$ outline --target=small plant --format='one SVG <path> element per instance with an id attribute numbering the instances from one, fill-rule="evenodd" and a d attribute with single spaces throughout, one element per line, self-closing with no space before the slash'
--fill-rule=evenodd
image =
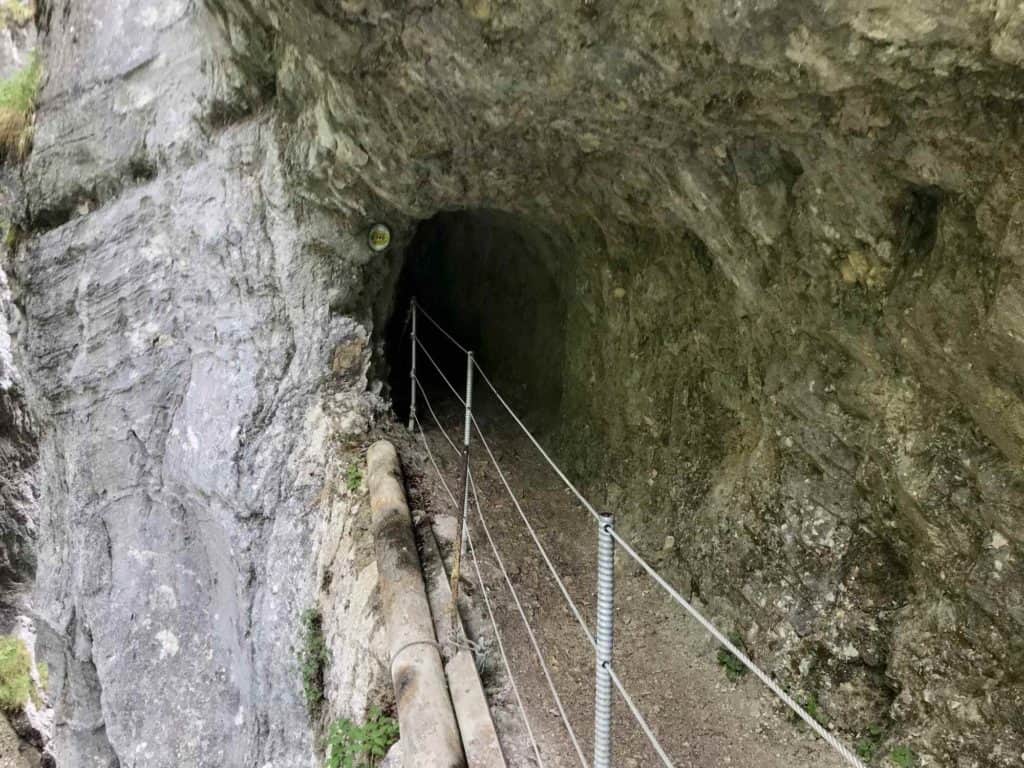
<path id="1" fill-rule="evenodd" d="M 31 147 L 32 133 L 32 121 L 35 109 L 35 102 L 41 76 L 41 65 L 37 54 L 33 52 L 29 64 L 4 81 L 0 82 L 0 153 L 5 158 L 23 159 Z"/>
<path id="2" fill-rule="evenodd" d="M 824 726 L 827 725 L 827 718 L 815 693 L 811 692 L 803 702 L 801 702 L 805 710 L 815 721 Z"/>
<path id="3" fill-rule="evenodd" d="M 717 662 L 724 670 L 727 677 L 730 682 L 735 682 L 742 678 L 748 671 L 746 667 L 737 657 L 724 647 L 720 647 L 717 653 Z M 737 649 L 745 653 L 746 651 L 743 641 L 738 633 L 730 633 L 729 639 Z"/>
<path id="4" fill-rule="evenodd" d="M 399 733 L 398 725 L 394 719 L 385 715 L 378 707 L 372 707 L 369 712 L 366 721 L 363 725 L 357 725 L 347 719 L 339 719 L 332 724 L 328 735 L 327 758 L 326 768 L 374 768 L 398 739 Z"/>
<path id="5" fill-rule="evenodd" d="M 867 762 L 873 761 L 879 754 L 884 733 L 883 726 L 876 724 L 872 724 L 868 729 L 866 733 L 856 742 L 855 747 L 858 756 L 863 760 Z"/>
<path id="6" fill-rule="evenodd" d="M 35 690 L 31 677 L 31 660 L 27 648 L 21 639 L 11 636 L 0 636 L 0 709 L 9 712 L 19 711 L 27 702 Z"/>
<path id="7" fill-rule="evenodd" d="M 348 467 L 346 478 L 346 484 L 349 491 L 353 493 L 358 492 L 361 486 L 363 478 L 360 468 L 358 464 L 353 464 Z"/>
<path id="8" fill-rule="evenodd" d="M 303 644 L 300 653 L 300 662 L 303 684 L 303 688 L 309 714 L 314 718 L 320 717 L 325 699 L 324 682 L 324 670 L 331 657 L 324 640 L 322 618 L 320 611 L 316 609 L 308 609 L 302 614 L 303 634 Z"/>
<path id="9" fill-rule="evenodd" d="M 910 746 L 905 745 L 901 745 L 894 748 L 890 754 L 890 759 L 894 764 L 900 768 L 912 768 L 918 764 L 917 755 Z"/>
<path id="10" fill-rule="evenodd" d="M 20 27 L 26 25 L 34 16 L 35 11 L 32 3 L 23 3 L 18 0 L 0 0 L 0 28 L 4 29 L 13 26 Z"/>

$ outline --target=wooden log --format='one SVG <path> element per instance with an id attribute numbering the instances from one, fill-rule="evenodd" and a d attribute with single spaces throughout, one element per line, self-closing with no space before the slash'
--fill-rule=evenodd
<path id="1" fill-rule="evenodd" d="M 468 764 L 472 768 L 508 768 L 505 760 L 472 652 L 468 648 L 467 634 L 460 613 L 453 615 L 449 609 L 452 601 L 448 575 L 431 524 L 423 518 L 414 521 L 419 541 L 428 599 L 433 617 L 435 634 L 439 638 L 449 638 L 455 642 L 446 649 L 448 655 L 443 655 L 450 693 L 454 707 Z"/>
<path id="2" fill-rule="evenodd" d="M 403 755 L 403 768 L 467 768 L 426 594 L 397 452 L 391 442 L 379 441 L 370 447 L 367 456 L 367 479 L 370 495 L 377 562 L 391 663 L 391 673 L 396 698 Z"/>

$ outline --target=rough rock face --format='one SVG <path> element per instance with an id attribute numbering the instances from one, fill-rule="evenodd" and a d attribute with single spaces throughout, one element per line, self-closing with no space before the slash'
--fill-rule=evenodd
<path id="1" fill-rule="evenodd" d="M 408 222 L 454 207 L 514 211 L 574 244 L 558 256 L 566 300 L 562 412 L 582 442 L 565 435 L 561 447 L 653 552 L 672 534 L 676 548 L 664 556 L 721 617 L 736 619 L 757 655 L 854 734 L 878 722 L 938 765 L 1017 765 L 1024 748 L 1021 629 L 1024 424 L 1024 283 L 1021 129 L 1024 100 L 1024 11 L 1012 2 L 846 2 L 496 3 L 489 0 L 410 5 L 214 0 L 242 63 L 255 82 L 274 71 L 287 174 L 303 196 L 341 212 L 354 227 L 368 211 Z M 272 41 L 272 54 L 254 51 L 253 40 Z"/>
<path id="2" fill-rule="evenodd" d="M 190 2 L 53 3 L 39 12 L 46 67 L 34 152 L 24 173 L 23 240 L 11 262 L 12 292 L 24 316 L 14 340 L 39 422 L 41 495 L 35 603 L 42 655 L 48 662 L 56 717 L 53 750 L 61 766 L 296 766 L 313 764 L 312 742 L 297 657 L 299 614 L 317 600 L 316 556 L 327 530 L 320 514 L 338 505 L 333 474 L 345 467 L 337 440 L 364 432 L 375 405 L 367 393 L 368 329 L 354 313 L 369 253 L 323 212 L 299 205 L 286 192 L 270 113 L 225 115 L 221 96 L 233 94 L 209 19 Z M 376 669 L 362 615 L 348 617 L 338 608 L 340 627 L 331 627 L 334 675 L 360 681 L 338 690 L 331 707 L 345 715 L 360 712 Z M 335 574 L 347 597 L 372 591 L 373 575 L 339 568 Z M 334 540 L 326 544 L 347 554 L 356 545 Z M 351 586 L 356 575 L 370 583 L 360 592 Z"/>
<path id="3" fill-rule="evenodd" d="M 24 241 L 9 273 L 24 320 L 15 340 L 41 425 L 41 511 L 36 596 L 58 709 L 56 752 L 63 765 L 307 765 L 311 746 L 294 657 L 299 612 L 326 590 L 343 611 L 332 624 L 334 712 L 357 711 L 375 680 L 370 566 L 359 544 L 358 513 L 339 480 L 349 454 L 327 437 L 358 435 L 368 422 L 367 368 L 398 270 L 390 257 L 369 257 L 359 238 L 368 219 L 389 218 L 404 243 L 416 222 L 448 208 L 496 209 L 524 217 L 568 246 L 550 254 L 564 304 L 560 450 L 649 552 L 674 539 L 662 556 L 722 620 L 735 621 L 756 656 L 855 734 L 878 722 L 937 766 L 1017 766 L 1024 752 L 1021 543 L 1024 538 L 1024 9 L 1009 0 L 815 0 L 551 3 L 210 0 L 210 14 L 188 2 L 54 2 L 39 8 L 47 72 L 34 152 L 25 173 Z M 324 563 L 346 563 L 325 586 Z"/>
<path id="4" fill-rule="evenodd" d="M 34 574 L 35 493 L 33 471 L 37 455 L 35 431 L 24 393 L 25 382 L 14 361 L 11 328 L 19 322 L 19 312 L 13 304 L 3 259 L 0 255 L 0 615 L 0 632 L 8 632 L 22 595 L 31 584 Z M 32 23 L 18 24 L 5 18 L 6 10 L 0 14 L 0 79 L 7 79 L 28 63 L 35 43 L 35 27 Z M 5 209 L 12 206 L 11 183 L 8 172 L 0 172 L 0 201 Z M 11 225 L 9 219 L 0 224 L 6 238 Z"/>
<path id="5" fill-rule="evenodd" d="M 35 572 L 35 496 L 34 470 L 37 457 L 36 436 L 26 403 L 20 374 L 13 362 L 9 320 L 15 317 L 16 310 L 12 306 L 5 273 L 0 267 L 0 609 L 2 613 L 0 631 L 8 631 L 12 613 L 17 609 L 18 595 L 30 586 Z"/>

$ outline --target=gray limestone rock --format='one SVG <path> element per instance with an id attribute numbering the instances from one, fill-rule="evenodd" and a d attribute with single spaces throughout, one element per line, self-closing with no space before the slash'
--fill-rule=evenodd
<path id="1" fill-rule="evenodd" d="M 56 688 L 55 750 L 63 765 L 305 766 L 316 760 L 296 659 L 301 611 L 318 603 L 335 660 L 328 671 L 329 717 L 354 715 L 386 690 L 361 506 L 343 480 L 375 415 L 386 367 L 384 336 L 403 253 L 418 220 L 468 208 L 452 258 L 508 254 L 487 240 L 505 232 L 530 258 L 452 269 L 448 297 L 474 295 L 473 315 L 498 328 L 513 321 L 549 331 L 559 352 L 518 366 L 545 375 L 543 408 L 562 419 L 546 436 L 595 498 L 613 497 L 623 530 L 660 558 L 709 605 L 747 632 L 751 652 L 792 688 L 815 696 L 850 737 L 878 723 L 936 765 L 1011 767 L 1024 752 L 1021 543 L 1024 538 L 1024 109 L 1024 13 L 1010 0 L 579 3 L 217 0 L 190 2 L 50 0 L 38 8 L 46 72 L 34 142 L 13 216 L 25 236 L 8 263 L 11 353 L 0 362 L 20 370 L 16 409 L 38 443 L 38 492 L 28 484 L 39 542 L 33 603 Z M 397 244 L 384 256 L 369 253 L 362 236 L 374 218 L 391 223 Z M 509 296 L 552 295 L 536 312 Z"/>

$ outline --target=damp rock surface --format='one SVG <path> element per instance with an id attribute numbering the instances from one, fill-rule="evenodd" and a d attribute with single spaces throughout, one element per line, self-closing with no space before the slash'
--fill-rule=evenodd
<path id="1" fill-rule="evenodd" d="M 495 211 L 558 244 L 504 264 L 518 295 L 530 295 L 530 264 L 543 264 L 545 307 L 491 301 L 490 328 L 516 312 L 555 327 L 557 374 L 527 358 L 522 371 L 545 371 L 545 438 L 597 502 L 618 512 L 620 529 L 745 638 L 748 649 L 792 689 L 813 697 L 851 740 L 880 727 L 888 745 L 907 744 L 934 766 L 1017 766 L 1024 751 L 1021 624 L 1024 462 L 1024 10 L 1009 1 L 799 2 L 461 2 L 419 3 L 211 0 L 207 3 L 52 0 L 37 11 L 45 70 L 33 148 L 10 213 L 23 236 L 3 262 L 11 293 L 11 359 L 20 373 L 17 413 L 30 413 L 39 457 L 35 605 L 42 656 L 49 661 L 56 709 L 54 751 L 61 765 L 313 765 L 315 746 L 296 659 L 301 611 L 329 598 L 331 716 L 357 716 L 382 678 L 365 535 L 344 476 L 372 419 L 387 364 L 381 353 L 403 251 L 418 221 L 459 209 Z M 375 257 L 364 246 L 365 227 L 377 218 L 393 225 L 393 250 Z M 475 241 L 464 237 L 453 257 L 507 252 Z M 20 438 L 0 420 L 0 450 Z"/>

